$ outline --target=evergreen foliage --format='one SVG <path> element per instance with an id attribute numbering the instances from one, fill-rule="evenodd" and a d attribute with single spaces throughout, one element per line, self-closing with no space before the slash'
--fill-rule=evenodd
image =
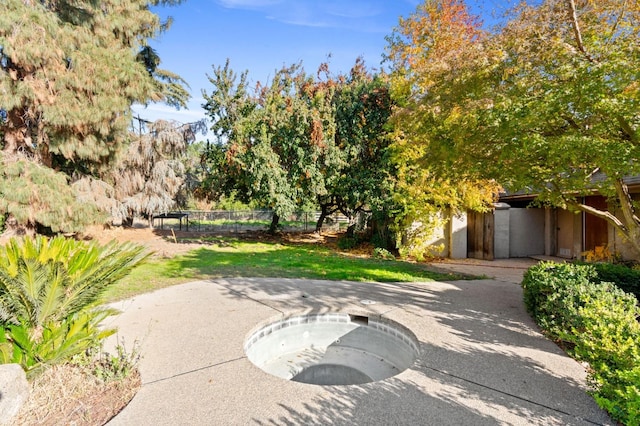
<path id="1" fill-rule="evenodd" d="M 597 263 L 593 264 L 599 280 L 603 282 L 611 282 L 627 293 L 634 294 L 636 298 L 640 301 L 640 270 L 631 268 L 623 264 L 605 263 Z"/>
<path id="2" fill-rule="evenodd" d="M 98 174 L 127 145 L 131 104 L 165 100 L 183 106 L 187 96 L 179 77 L 158 69 L 159 61 L 144 61 L 144 53 L 151 54 L 145 42 L 169 27 L 149 7 L 160 4 L 176 4 L 180 1 L 139 0 L 88 2 L 27 2 L 20 0 L 7 0 L 0 3 L 0 109 L 4 112 L 0 127 L 3 168 L 12 169 L 0 176 L 4 196 L 24 185 L 39 194 L 37 199 L 27 201 L 21 194 L 0 206 L 0 213 L 12 216 L 10 225 L 32 229 L 39 225 L 62 231 L 75 231 L 84 224 L 96 221 L 96 215 L 74 199 L 74 191 L 68 186 L 79 177 Z M 45 199 L 45 192 L 60 192 L 63 197 Z"/>
<path id="3" fill-rule="evenodd" d="M 527 271 L 522 282 L 525 304 L 536 321 L 551 338 L 562 343 L 574 357 L 590 365 L 588 379 L 593 387 L 593 395 L 599 405 L 610 413 L 613 418 L 623 424 L 634 425 L 640 421 L 640 327 L 640 309 L 636 299 L 609 282 L 599 282 L 595 268 L 591 265 L 557 264 L 550 262 L 542 262 Z"/>
<path id="4" fill-rule="evenodd" d="M 103 213 L 99 211 L 95 205 L 81 202 L 72 188 L 68 184 L 69 178 L 65 174 L 24 158 L 17 161 L 5 161 L 5 156 L 0 152 L 0 214 L 9 215 L 6 226 L 10 227 L 16 224 L 37 224 L 39 232 L 74 232 L 81 231 L 88 222 L 101 222 L 104 218 Z"/>
<path id="5" fill-rule="evenodd" d="M 183 124 L 174 122 L 159 120 L 150 124 L 146 132 L 134 136 L 126 150 L 114 163 L 111 168 L 101 173 L 102 181 L 89 177 L 84 177 L 73 184 L 73 188 L 77 191 L 80 200 L 89 202 L 109 214 L 111 222 L 131 224 L 135 216 L 141 215 L 148 217 L 169 211 L 175 207 L 179 192 L 184 190 L 185 167 L 183 162 L 188 151 L 188 146 L 195 141 L 197 132 L 206 130 L 205 120 Z"/>

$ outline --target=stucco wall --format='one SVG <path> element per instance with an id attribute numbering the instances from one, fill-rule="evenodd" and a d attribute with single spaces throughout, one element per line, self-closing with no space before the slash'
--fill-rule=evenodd
<path id="1" fill-rule="evenodd" d="M 452 217 L 450 223 L 451 231 L 449 252 L 449 256 L 454 259 L 467 258 L 467 217 L 466 213 L 461 215 Z"/>
<path id="2" fill-rule="evenodd" d="M 431 245 L 429 255 L 453 258 L 467 258 L 467 215 L 464 213 L 460 215 L 452 215 L 448 210 L 437 215 L 437 221 L 444 222 L 442 226 L 433 229 L 427 244 Z"/>
<path id="3" fill-rule="evenodd" d="M 540 255 L 544 254 L 545 244 L 544 236 L 545 224 L 545 210 L 538 208 L 512 208 L 508 210 L 509 214 L 509 257 L 525 257 L 533 255 Z M 498 231 L 496 225 L 496 233 Z"/>
<path id="4" fill-rule="evenodd" d="M 494 212 L 494 259 L 504 259 L 510 257 L 510 212 L 511 210 L 507 204 L 503 203 L 498 203 Z"/>

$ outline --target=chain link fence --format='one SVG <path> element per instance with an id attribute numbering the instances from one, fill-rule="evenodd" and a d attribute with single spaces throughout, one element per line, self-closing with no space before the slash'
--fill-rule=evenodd
<path id="1" fill-rule="evenodd" d="M 267 230 L 271 223 L 274 211 L 268 210 L 216 210 L 212 211 L 192 210 L 183 211 L 167 213 L 153 217 L 153 227 L 160 229 L 169 229 L 193 232 L 213 232 L 236 233 Z M 282 231 L 291 232 L 306 232 L 315 230 L 317 221 L 321 212 L 297 212 L 285 217 L 280 217 L 279 226 Z M 336 230 L 345 229 L 348 225 L 348 220 L 344 215 L 335 214 L 325 218 L 322 230 Z"/>

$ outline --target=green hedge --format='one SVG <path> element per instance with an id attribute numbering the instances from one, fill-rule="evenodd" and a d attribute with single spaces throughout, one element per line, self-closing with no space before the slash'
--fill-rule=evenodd
<path id="1" fill-rule="evenodd" d="M 595 267 L 591 265 L 560 264 L 549 262 L 543 262 L 527 270 L 522 283 L 525 305 L 536 321 L 550 338 L 562 343 L 571 356 L 590 365 L 589 380 L 594 390 L 593 395 L 598 404 L 609 412 L 612 418 L 625 424 L 636 425 L 640 423 L 640 321 L 640 308 L 635 297 L 625 292 L 612 283 L 602 282 Z"/>
<path id="2" fill-rule="evenodd" d="M 593 265 L 596 271 L 599 280 L 605 282 L 611 282 L 615 284 L 625 292 L 634 294 L 637 299 L 640 300 L 640 270 L 633 269 L 623 264 L 603 263 L 597 263 Z"/>

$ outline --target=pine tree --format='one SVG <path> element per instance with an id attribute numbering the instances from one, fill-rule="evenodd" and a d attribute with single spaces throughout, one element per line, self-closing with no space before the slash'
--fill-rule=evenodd
<path id="1" fill-rule="evenodd" d="M 85 224 L 96 219 L 95 211 L 77 202 L 70 182 L 84 175 L 97 175 L 111 163 L 127 141 L 132 104 L 168 100 L 175 105 L 183 105 L 187 93 L 177 89 L 181 82 L 180 78 L 157 68 L 157 61 L 151 69 L 141 54 L 147 46 L 147 41 L 169 27 L 149 7 L 160 4 L 179 4 L 180 0 L 110 0 L 94 2 L 3 0 L 0 4 L 0 109 L 4 111 L 0 126 L 0 163 L 0 214 L 8 215 L 18 225 L 32 230 L 41 225 L 54 231 L 77 231 Z M 29 187 L 30 191 L 16 189 Z"/>

